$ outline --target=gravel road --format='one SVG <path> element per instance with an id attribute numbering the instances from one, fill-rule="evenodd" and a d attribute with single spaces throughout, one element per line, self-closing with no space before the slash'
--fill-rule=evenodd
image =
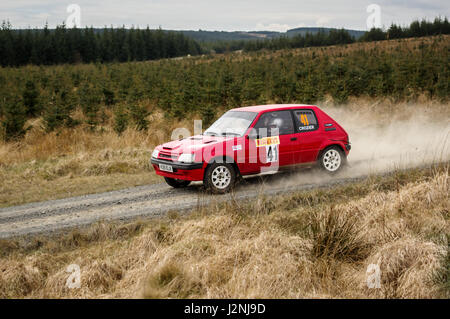
<path id="1" fill-rule="evenodd" d="M 250 200 L 262 193 L 267 194 L 277 194 L 322 187 L 330 187 L 337 184 L 353 182 L 364 177 L 329 177 L 307 171 L 306 174 L 280 174 L 247 178 L 236 189 L 234 194 L 216 195 L 206 194 L 203 190 L 201 183 L 194 183 L 184 189 L 174 189 L 164 184 L 155 184 L 102 193 L 28 204 L 0 209 L 0 238 L 7 238 L 25 235 L 58 231 L 70 228 L 89 225 L 100 220 L 119 220 L 124 221 L 139 218 L 159 218 L 169 211 L 187 212 L 199 205 L 207 205 L 213 202 L 221 202 L 230 200 L 231 196 L 240 201 Z"/>

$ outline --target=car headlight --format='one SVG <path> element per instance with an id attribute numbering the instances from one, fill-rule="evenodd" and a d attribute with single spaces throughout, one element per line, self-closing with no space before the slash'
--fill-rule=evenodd
<path id="1" fill-rule="evenodd" d="M 192 154 L 184 153 L 180 155 L 178 159 L 179 162 L 188 163 L 194 163 L 195 155 L 196 154 Z"/>
<path id="2" fill-rule="evenodd" d="M 157 158 L 159 154 L 159 151 L 155 149 L 156 150 L 153 150 L 151 157 L 153 158 Z"/>

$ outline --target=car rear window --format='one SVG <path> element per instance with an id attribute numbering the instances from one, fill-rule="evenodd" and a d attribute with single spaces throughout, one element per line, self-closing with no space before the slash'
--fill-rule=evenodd
<path id="1" fill-rule="evenodd" d="M 295 122 L 297 129 L 299 132 L 312 131 L 316 130 L 318 128 L 318 124 L 317 119 L 313 111 L 311 110 L 294 110 L 294 114 Z"/>

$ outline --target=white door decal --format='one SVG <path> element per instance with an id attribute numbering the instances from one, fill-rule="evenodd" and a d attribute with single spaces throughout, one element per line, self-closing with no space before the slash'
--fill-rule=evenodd
<path id="1" fill-rule="evenodd" d="M 266 148 L 266 163 L 278 162 L 278 145 L 267 145 Z"/>

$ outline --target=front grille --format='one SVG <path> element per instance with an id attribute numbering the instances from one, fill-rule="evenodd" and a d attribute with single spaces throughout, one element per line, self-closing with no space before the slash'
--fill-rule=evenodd
<path id="1" fill-rule="evenodd" d="M 160 157 L 168 158 L 172 158 L 172 156 L 168 154 L 160 154 Z"/>
<path id="2" fill-rule="evenodd" d="M 170 153 L 166 152 L 160 152 L 159 154 L 159 158 L 165 160 L 172 161 L 176 161 L 177 159 L 177 155 L 174 155 Z"/>

